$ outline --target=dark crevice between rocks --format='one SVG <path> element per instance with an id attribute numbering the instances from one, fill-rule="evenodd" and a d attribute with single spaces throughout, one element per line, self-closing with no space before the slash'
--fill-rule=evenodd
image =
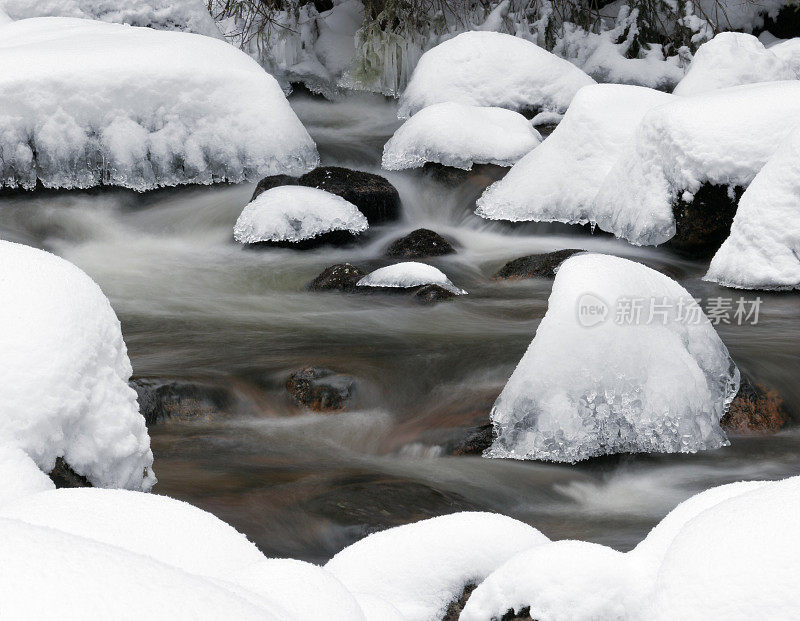
<path id="1" fill-rule="evenodd" d="M 465 586 L 463 591 L 459 598 L 450 603 L 441 621 L 458 621 L 463 610 L 471 594 L 478 587 L 473 582 Z"/>
<path id="2" fill-rule="evenodd" d="M 664 245 L 679 254 L 689 258 L 704 259 L 711 258 L 729 235 L 740 197 L 744 193 L 744 188 L 737 186 L 731 189 L 726 186 L 705 184 L 695 193 L 692 202 L 685 201 L 679 196 L 673 204 L 673 213 L 676 225 L 676 234 Z"/>
<path id="3" fill-rule="evenodd" d="M 91 483 L 83 476 L 78 474 L 66 463 L 61 456 L 56 459 L 55 465 L 49 476 L 57 488 L 72 488 L 93 487 Z"/>
<path id="4" fill-rule="evenodd" d="M 243 244 L 243 248 L 249 250 L 260 250 L 276 248 L 286 248 L 298 250 L 311 250 L 326 246 L 342 247 L 354 244 L 364 238 L 364 234 L 356 234 L 346 230 L 334 230 L 309 238 L 298 241 L 263 241 Z"/>

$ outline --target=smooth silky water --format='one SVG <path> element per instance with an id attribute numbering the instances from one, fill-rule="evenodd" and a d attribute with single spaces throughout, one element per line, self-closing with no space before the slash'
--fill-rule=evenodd
<path id="1" fill-rule="evenodd" d="M 372 229 L 359 247 L 300 252 L 291 250 L 247 251 L 232 242 L 232 225 L 253 191 L 253 184 L 160 191 L 142 195 L 120 190 L 26 194 L 0 198 L 0 237 L 51 250 L 82 268 L 101 285 L 121 320 L 135 375 L 223 384 L 237 395 L 232 408 L 215 418 L 163 423 L 151 429 L 159 493 L 183 499 L 217 514 L 253 539 L 266 554 L 322 561 L 367 532 L 455 510 L 478 509 L 502 512 L 535 525 L 551 538 L 578 538 L 629 550 L 678 502 L 707 487 L 744 479 L 779 478 L 800 473 L 800 432 L 791 429 L 776 435 L 731 438 L 731 447 L 695 455 L 647 455 L 608 459 L 576 466 L 441 456 L 441 447 L 487 419 L 491 404 L 527 347 L 546 308 L 550 281 L 493 282 L 490 277 L 506 260 L 562 248 L 585 248 L 639 260 L 674 277 L 697 297 L 763 298 L 758 325 L 719 325 L 718 330 L 743 372 L 780 392 L 795 419 L 800 411 L 800 300 L 797 294 L 742 293 L 700 281 L 708 264 L 686 260 L 660 248 L 642 248 L 566 226 L 486 222 L 473 214 L 475 199 L 498 171 L 484 169 L 452 187 L 420 172 L 383 173 L 378 169 L 382 147 L 398 125 L 394 102 L 376 96 L 354 95 L 334 104 L 300 94 L 291 98 L 294 108 L 318 144 L 323 162 L 382 173 L 401 191 L 403 220 Z M 370 270 L 392 262 L 381 256 L 390 241 L 424 225 L 456 241 L 458 254 L 429 260 L 470 294 L 435 306 L 417 306 L 405 297 L 306 292 L 303 287 L 327 266 L 346 261 Z M 290 372 L 309 365 L 325 366 L 361 378 L 354 410 L 330 415 L 303 413 L 290 402 L 283 385 Z"/>

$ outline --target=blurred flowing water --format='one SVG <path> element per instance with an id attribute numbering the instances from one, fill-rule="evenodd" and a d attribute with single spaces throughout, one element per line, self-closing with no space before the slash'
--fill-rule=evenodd
<path id="1" fill-rule="evenodd" d="M 616 254 L 660 268 L 698 297 L 763 298 L 758 325 L 721 325 L 717 329 L 742 370 L 781 393 L 794 417 L 800 412 L 800 296 L 729 291 L 701 281 L 707 266 L 656 248 L 636 248 L 620 241 L 558 225 L 511 225 L 484 221 L 473 214 L 475 199 L 496 174 L 479 171 L 454 188 L 420 172 L 383 173 L 401 192 L 404 220 L 372 229 L 366 243 L 357 247 L 308 251 L 245 251 L 232 242 L 232 225 L 253 191 L 253 185 L 167 190 L 141 195 L 125 191 L 43 193 L 0 198 L 0 237 L 51 250 L 81 267 L 101 285 L 119 315 L 136 376 L 182 379 L 223 384 L 236 393 L 235 406 L 222 417 L 164 424 L 151 429 L 160 493 L 187 500 L 220 516 L 251 537 L 266 554 L 321 561 L 370 531 L 464 508 L 498 511 L 532 523 L 552 538 L 580 538 L 630 550 L 676 503 L 707 487 L 743 479 L 778 478 L 800 473 L 800 433 L 792 429 L 773 436 L 733 437 L 731 447 L 695 455 L 644 455 L 569 466 L 442 456 L 440 447 L 486 419 L 492 402 L 529 344 L 546 309 L 550 281 L 494 282 L 490 277 L 505 261 L 528 254 L 575 247 Z M 369 270 L 392 262 L 381 256 L 390 241 L 423 225 L 456 241 L 458 254 L 430 260 L 470 295 L 431 307 L 414 305 L 403 298 L 305 292 L 304 285 L 330 264 L 348 261 Z M 398 125 L 393 101 L 361 94 L 333 104 L 300 94 L 292 98 L 293 106 L 317 142 L 324 162 L 378 172 L 382 146 Z M 308 364 L 325 366 L 361 378 L 356 410 L 324 416 L 301 412 L 289 401 L 283 384 L 291 372 Z"/>

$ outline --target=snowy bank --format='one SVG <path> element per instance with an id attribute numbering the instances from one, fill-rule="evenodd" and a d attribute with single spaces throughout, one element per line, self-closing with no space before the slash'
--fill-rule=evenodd
<path id="1" fill-rule="evenodd" d="M 565 112 L 577 90 L 595 81 L 571 63 L 550 53 L 531 42 L 511 35 L 493 32 L 469 31 L 443 42 L 425 53 L 419 61 L 406 88 L 399 101 L 398 116 L 404 119 L 435 103 L 454 102 L 476 106 L 495 106 L 517 111 L 531 110 Z"/>
<path id="2" fill-rule="evenodd" d="M 403 124 L 385 145 L 382 160 L 382 167 L 387 170 L 398 170 L 420 167 L 429 162 L 470 170 L 474 164 L 495 164 L 501 166 L 512 166 L 541 142 L 541 136 L 526 118 L 515 112 L 501 108 L 470 106 L 452 102 L 446 102 L 426 107 Z"/>
<path id="3" fill-rule="evenodd" d="M 455 286 L 443 272 L 433 266 L 413 261 L 399 263 L 375 270 L 358 281 L 357 287 L 396 288 L 409 288 L 427 285 L 437 285 L 457 295 L 462 295 L 468 293 Z"/>
<path id="4" fill-rule="evenodd" d="M 651 89 L 635 86 L 600 84 L 585 87 L 578 91 L 562 121 L 545 141 L 516 164 L 503 179 L 491 185 L 477 201 L 477 214 L 487 219 L 553 221 L 584 224 L 591 221 L 593 200 L 607 174 L 626 145 L 633 140 L 639 122 L 650 109 L 673 100 L 673 96 Z"/>
<path id="5" fill-rule="evenodd" d="M 579 254 L 564 261 L 557 272 L 547 310 L 533 340 L 493 407 L 491 416 L 497 438 L 484 455 L 488 457 L 573 462 L 604 454 L 632 452 L 691 452 L 718 448 L 729 443 L 718 423 L 739 388 L 739 373 L 721 340 L 691 295 L 674 280 L 638 263 L 607 255 Z"/>
<path id="6" fill-rule="evenodd" d="M 144 419 L 139 413 L 135 391 L 127 385 L 132 372 L 118 319 L 102 291 L 87 275 L 70 263 L 47 252 L 5 241 L 0 241 L 0 328 L 0 375 L 4 378 L 0 394 L 0 444 L 19 448 L 29 455 L 43 472 L 52 471 L 57 457 L 61 457 L 78 473 L 97 486 L 150 490 L 156 479 L 152 471 L 153 457 Z"/>
<path id="7" fill-rule="evenodd" d="M 299 175 L 316 166 L 318 157 L 314 143 L 290 107 L 276 81 L 246 55 L 223 42 L 208 37 L 69 18 L 33 18 L 0 26 L 0 106 L 6 113 L 0 120 L 0 186 L 34 188 L 39 180 L 46 187 L 83 188 L 99 185 L 118 185 L 142 191 L 157 187 L 190 183 L 239 182 L 279 173 Z"/>

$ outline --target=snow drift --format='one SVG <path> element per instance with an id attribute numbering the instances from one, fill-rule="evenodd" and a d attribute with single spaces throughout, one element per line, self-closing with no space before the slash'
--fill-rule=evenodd
<path id="1" fill-rule="evenodd" d="M 457 295 L 467 294 L 467 292 L 455 286 L 442 271 L 432 266 L 412 261 L 392 265 L 373 271 L 358 281 L 357 286 L 362 287 L 395 288 L 408 288 L 432 284 L 440 286 Z"/>

